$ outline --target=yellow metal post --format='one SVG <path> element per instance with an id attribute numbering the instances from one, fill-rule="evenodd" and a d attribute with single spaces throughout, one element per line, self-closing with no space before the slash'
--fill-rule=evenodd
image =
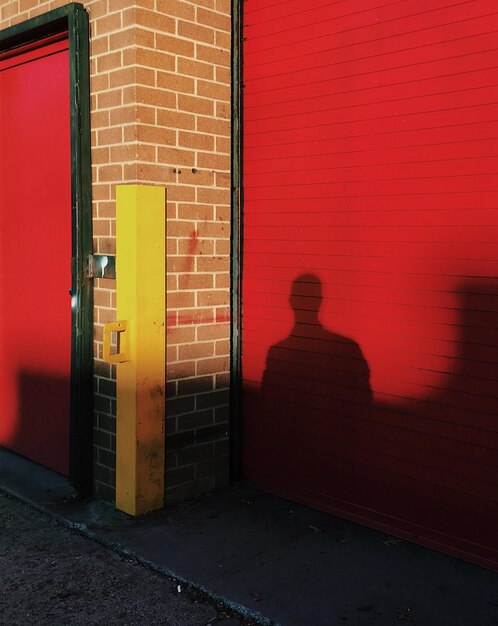
<path id="1" fill-rule="evenodd" d="M 108 360 L 117 364 L 116 508 L 136 516 L 161 507 L 164 502 L 164 455 L 165 391 L 165 202 L 165 188 L 140 185 L 123 185 L 117 187 L 117 229 L 116 238 L 117 322 L 108 325 L 104 343 Z M 115 332 L 118 342 L 115 353 L 111 354 L 110 335 Z"/>

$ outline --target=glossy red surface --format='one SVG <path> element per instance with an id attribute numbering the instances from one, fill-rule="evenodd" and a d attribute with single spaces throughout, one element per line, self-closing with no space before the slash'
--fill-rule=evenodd
<path id="1" fill-rule="evenodd" d="M 247 477 L 271 490 L 493 567 L 498 567 L 498 98 L 498 10 L 493 2 L 407 1 L 392 3 L 370 0 L 354 2 L 271 3 L 249 0 L 244 3 L 243 175 L 244 199 L 242 358 L 244 397 L 244 466 Z M 370 370 L 369 384 L 365 383 L 365 366 Z"/>
<path id="2" fill-rule="evenodd" d="M 70 372 L 71 364 L 71 208 L 71 173 L 69 100 L 69 58 L 66 41 L 42 47 L 0 61 L 0 366 L 0 444 L 64 474 L 68 473 Z"/>

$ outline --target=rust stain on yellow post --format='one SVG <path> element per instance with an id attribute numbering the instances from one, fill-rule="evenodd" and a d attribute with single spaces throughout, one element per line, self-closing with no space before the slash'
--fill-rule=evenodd
<path id="1" fill-rule="evenodd" d="M 165 344 L 165 254 L 166 195 L 164 188 L 141 185 L 117 186 L 117 234 L 116 270 L 117 284 L 117 319 L 126 321 L 126 361 L 117 363 L 116 507 L 134 516 L 162 507 L 164 502 Z"/>

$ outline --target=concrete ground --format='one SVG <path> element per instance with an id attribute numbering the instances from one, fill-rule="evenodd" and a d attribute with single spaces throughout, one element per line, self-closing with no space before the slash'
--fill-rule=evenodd
<path id="1" fill-rule="evenodd" d="M 0 449 L 0 487 L 78 528 L 80 532 L 172 578 L 175 584 L 190 584 L 238 612 L 263 624 L 280 624 L 284 626 L 310 626 L 347 624 L 388 626 L 403 623 L 421 626 L 498 626 L 498 574 L 480 568 L 363 527 L 258 491 L 246 485 L 236 486 L 223 492 L 206 496 L 194 502 L 172 507 L 135 520 L 103 503 L 82 503 L 72 498 L 72 492 L 64 480 L 48 471 Z"/>

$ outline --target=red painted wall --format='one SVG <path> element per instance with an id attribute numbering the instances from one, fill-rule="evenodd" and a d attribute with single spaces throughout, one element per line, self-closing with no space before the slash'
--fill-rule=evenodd
<path id="1" fill-rule="evenodd" d="M 409 1 L 313 2 L 306 5 L 293 0 L 269 6 L 261 0 L 244 2 L 243 182 L 244 186 L 243 296 L 244 466 L 248 477 L 266 488 L 491 566 L 498 564 L 498 376 L 498 79 L 498 12 L 493 2 Z"/>
<path id="2" fill-rule="evenodd" d="M 70 369 L 71 365 L 71 221 L 71 172 L 69 98 L 69 61 L 67 45 L 65 41 L 0 61 L 0 384 L 0 444 L 62 473 L 68 474 Z"/>

